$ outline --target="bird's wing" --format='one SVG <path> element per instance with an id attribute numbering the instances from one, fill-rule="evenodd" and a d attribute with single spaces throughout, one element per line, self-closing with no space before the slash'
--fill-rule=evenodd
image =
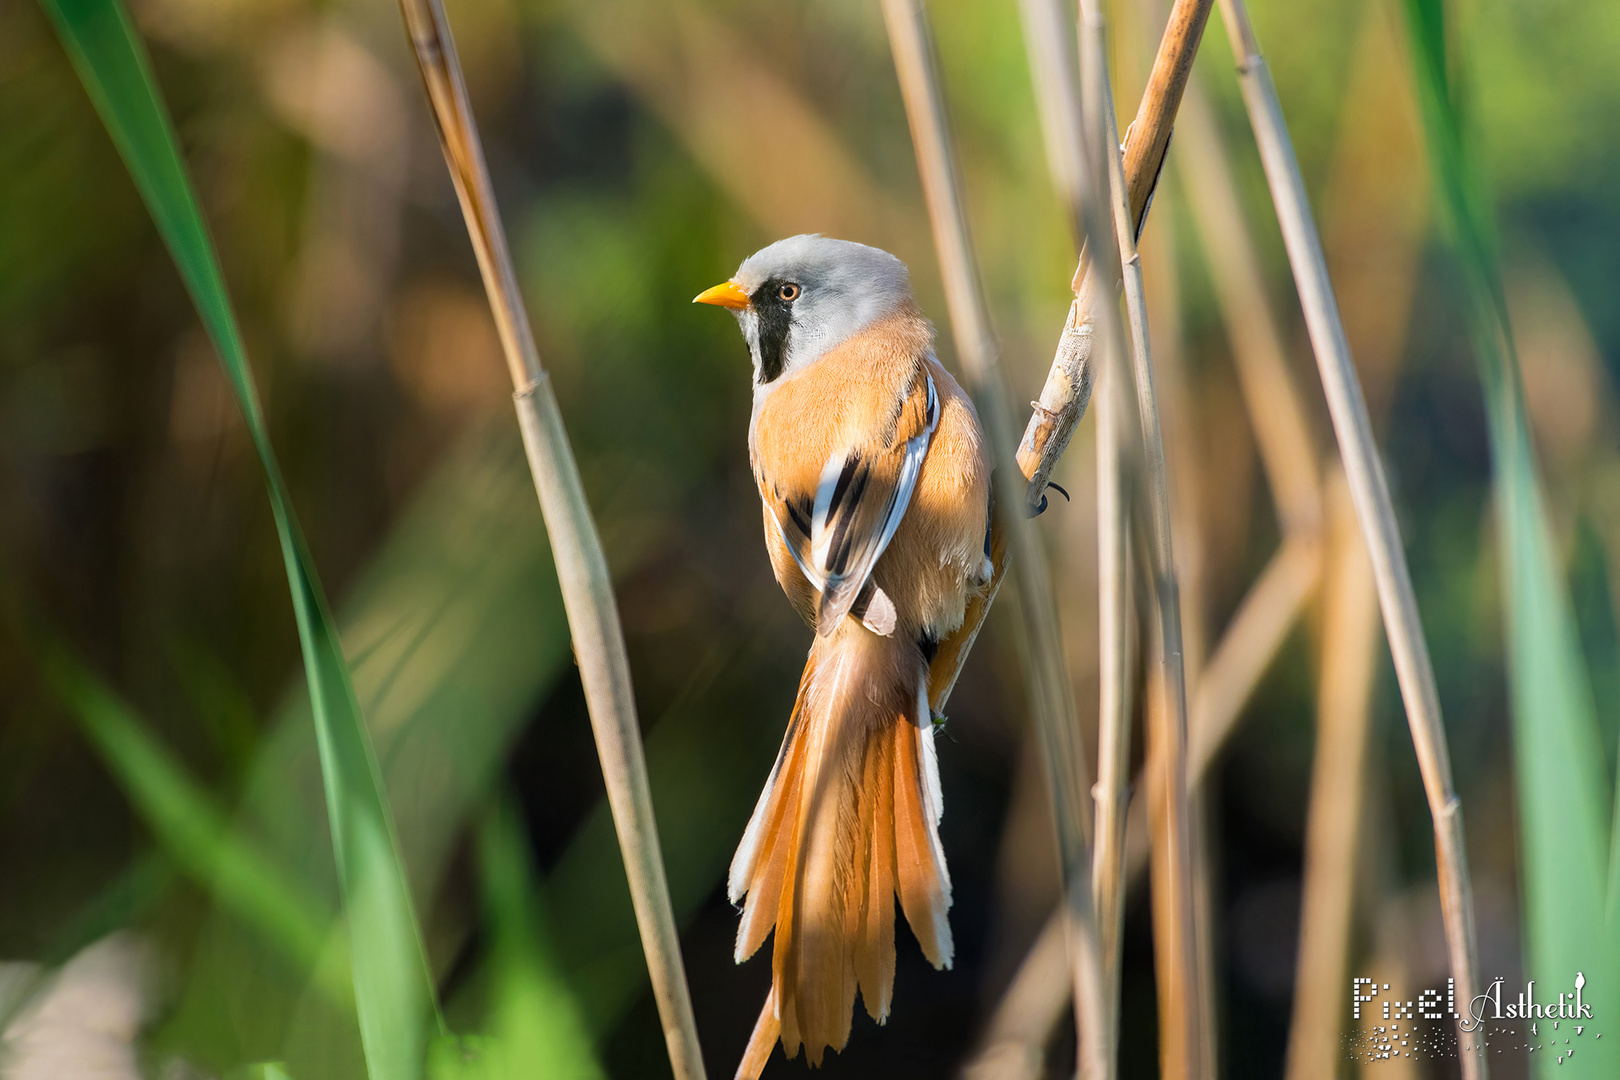
<path id="1" fill-rule="evenodd" d="M 893 606 L 879 589 L 865 590 L 873 567 L 895 534 L 909 504 L 939 416 L 940 405 L 932 376 L 920 365 L 910 391 L 901 404 L 892 437 L 834 451 L 823 466 L 813 497 L 777 497 L 773 514 L 784 543 L 805 576 L 821 593 L 816 619 L 818 634 L 830 633 L 840 619 L 853 610 L 880 634 L 893 630 Z"/>

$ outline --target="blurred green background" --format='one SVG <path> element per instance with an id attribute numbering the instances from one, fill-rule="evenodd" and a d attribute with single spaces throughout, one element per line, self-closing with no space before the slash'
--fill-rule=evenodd
<path id="1" fill-rule="evenodd" d="M 116 999 L 99 1028 L 64 1007 L 62 1039 L 111 1052 L 131 1076 L 196 1077 L 363 1075 L 307 693 L 259 462 L 171 261 L 42 10 L 22 0 L 0 6 L 0 576 L 7 615 L 0 654 L 0 1011 L 16 1076 L 25 1000 L 74 970 Z M 287 480 L 333 603 L 383 769 L 447 1021 L 459 1033 L 499 1029 L 505 956 L 528 955 L 532 1014 L 556 1018 L 578 1075 L 657 1076 L 668 1072 L 538 508 L 524 466 L 498 345 L 396 8 L 379 0 L 142 0 L 134 5 L 221 255 Z M 748 364 L 733 322 L 688 301 L 770 239 L 809 230 L 880 245 L 908 261 L 924 308 L 943 327 L 945 312 L 906 126 L 876 5 L 865 2 L 450 0 L 448 7 L 524 288 L 615 574 L 677 916 L 710 1073 L 729 1076 L 768 986 L 768 960 L 734 967 L 722 875 L 779 740 L 809 637 L 770 577 L 746 455 Z M 1256 0 L 1254 11 L 1304 170 L 1389 470 L 1437 671 L 1468 828 L 1483 972 L 1521 982 L 1518 831 L 1485 417 L 1459 282 L 1437 222 L 1401 10 L 1388 0 Z M 1495 204 L 1532 425 L 1612 778 L 1620 691 L 1619 141 L 1620 9 L 1596 0 L 1471 0 L 1451 8 L 1464 117 Z M 1025 733 L 1018 665 L 997 611 L 953 700 L 941 750 L 958 966 L 934 973 L 902 931 L 894 1015 L 882 1030 L 862 1014 L 829 1076 L 940 1077 L 963 1061 L 1057 894 L 1043 792 Z M 1223 1072 L 1280 1076 L 1291 1000 L 1314 713 L 1314 624 L 1308 616 L 1272 666 L 1209 782 Z M 1046 172 L 1015 2 L 931 5 L 974 229 L 1015 401 L 1035 397 L 1068 305 L 1074 250 Z M 1203 637 L 1212 644 L 1279 540 L 1174 142 L 1143 250 L 1157 347 L 1183 370 L 1179 414 L 1167 420 L 1183 535 L 1197 537 Z M 1414 989 L 1445 981 L 1430 824 L 1392 673 L 1381 651 L 1355 973 L 1398 962 Z M 1326 414 L 1217 15 L 1194 76 L 1212 101 L 1319 446 L 1330 448 Z M 1095 484 L 1089 420 L 1056 477 L 1075 498 L 1044 515 L 1076 693 L 1089 724 L 1096 716 Z M 1123 1057 L 1126 1076 L 1157 1067 L 1149 904 L 1134 893 L 1127 920 Z M 1114 4 L 1116 95 L 1129 121 L 1159 29 L 1152 4 Z M 67 656 L 80 686 L 97 680 L 128 705 L 100 727 L 65 698 L 41 652 Z M 1060 1034 L 1047 1068 L 1065 1076 L 1074 1047 Z M 1524 1076 L 1524 1058 L 1504 1054 L 1495 1075 Z"/>

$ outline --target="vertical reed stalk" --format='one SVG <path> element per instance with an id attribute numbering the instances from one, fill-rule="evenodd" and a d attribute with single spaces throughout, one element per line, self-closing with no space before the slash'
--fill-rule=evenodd
<path id="1" fill-rule="evenodd" d="M 609 571 L 549 378 L 541 365 L 508 249 L 454 44 L 440 0 L 399 0 L 514 384 L 514 401 L 533 479 L 545 519 L 638 924 L 674 1075 L 680 1080 L 702 1080 L 705 1074 L 658 839 L 626 652 Z"/>
<path id="2" fill-rule="evenodd" d="M 1082 70 L 1091 76 L 1081 88 L 1065 45 L 1069 20 L 1056 3 L 1029 0 L 1021 6 L 1051 170 L 1077 234 L 1102 247 L 1102 272 L 1092 265 L 1098 251 L 1082 252 L 1073 305 L 1062 341 L 1081 340 L 1089 347 L 1093 317 L 1100 317 L 1109 347 L 1123 342 L 1113 284 L 1123 278 L 1130 321 L 1132 365 L 1111 361 L 1113 384 L 1099 429 L 1099 550 L 1101 641 L 1101 679 L 1099 816 L 1108 828 L 1099 838 L 1096 899 L 1105 960 L 1104 985 L 1110 1042 L 1106 1065 L 1112 1076 L 1118 987 L 1118 934 L 1123 905 L 1124 773 L 1129 744 L 1129 716 L 1124 687 L 1130 671 L 1124 645 L 1126 615 L 1126 528 L 1120 476 L 1123 470 L 1140 471 L 1148 498 L 1147 528 L 1160 634 L 1159 657 L 1172 734 L 1164 762 L 1169 771 L 1171 875 L 1175 896 L 1178 968 L 1187 988 L 1197 984 L 1187 842 L 1189 838 L 1185 779 L 1186 701 L 1178 598 L 1170 545 L 1167 480 L 1152 381 L 1133 203 L 1144 213 L 1169 139 L 1169 115 L 1148 101 L 1180 100 L 1193 49 L 1161 48 L 1142 111 L 1150 118 L 1135 146 L 1136 176 L 1128 178 L 1118 145 L 1099 11 L 1084 2 L 1086 31 L 1081 35 Z M 1037 493 L 1051 467 L 1027 467 L 1037 447 L 1068 438 L 1053 418 L 1049 393 L 1064 390 L 1063 346 L 1019 452 Z M 1181 23 L 1172 22 L 1165 41 L 1195 45 L 1209 6 L 1180 5 Z M 1138 410 L 1125 440 L 1127 386 L 1136 389 Z M 1113 222 L 1101 209 L 1105 182 L 1113 194 Z M 1196 1021 L 1195 1009 L 1181 1011 Z"/>
<path id="3" fill-rule="evenodd" d="M 1452 782 L 1448 750 L 1436 685 L 1393 507 L 1296 160 L 1277 96 L 1242 0 L 1220 0 L 1237 65 L 1240 83 L 1290 260 L 1352 495 L 1373 565 L 1383 617 L 1435 829 L 1438 876 L 1451 967 L 1460 999 L 1471 1001 L 1478 983 L 1471 885 L 1467 869 L 1461 807 Z M 1464 1038 L 1461 1057 L 1464 1080 L 1482 1080 L 1488 1074 L 1482 1040 Z"/>
<path id="4" fill-rule="evenodd" d="M 1098 538 L 1099 686 L 1098 782 L 1096 790 L 1097 842 L 1094 862 L 1095 892 L 1110 1029 L 1117 1040 L 1123 918 L 1126 884 L 1123 869 L 1127 819 L 1133 708 L 1132 574 L 1128 510 L 1132 488 L 1124 464 L 1122 431 L 1130 404 L 1123 378 L 1106 378 L 1095 404 Z M 1111 1071 L 1118 1063 L 1113 1054 L 1109 1061 Z"/>
<path id="5" fill-rule="evenodd" d="M 1232 170 L 1210 107 L 1195 81 L 1187 87 L 1177 162 L 1227 330 L 1234 364 L 1260 458 L 1284 532 L 1315 531 L 1320 527 L 1321 499 L 1317 451 L 1303 405 L 1291 376 L 1279 326 L 1267 294 L 1258 258 L 1232 178 Z"/>
<path id="6" fill-rule="evenodd" d="M 1073 972 L 1082 1075 L 1102 1080 L 1103 1049 L 1107 1044 L 1090 889 L 1089 812 L 1085 767 L 1074 703 L 1063 663 L 1044 550 L 1022 511 L 1026 488 L 1013 455 L 1012 426 L 987 308 L 973 257 L 927 19 L 919 0 L 884 0 L 883 10 L 910 127 L 944 281 L 951 324 L 964 374 L 975 399 L 994 455 L 1000 529 L 1006 531 L 1017 584 L 1031 702 L 1047 771 L 1059 843 L 1060 864 L 1069 918 L 1070 967 Z"/>
<path id="7" fill-rule="evenodd" d="M 1209 1063 L 1200 1062 L 1198 1024 L 1202 1010 L 1196 1000 L 1200 982 L 1192 884 L 1191 826 L 1186 766 L 1187 730 L 1187 696 L 1182 652 L 1181 605 L 1173 552 L 1168 480 L 1154 385 L 1136 228 L 1130 205 L 1131 195 L 1120 150 L 1107 63 L 1105 28 L 1098 0 L 1082 0 L 1081 58 L 1084 109 L 1094 147 L 1100 141 L 1108 171 L 1115 238 L 1117 242 L 1132 343 L 1132 370 L 1140 429 L 1143 484 L 1147 505 L 1146 537 L 1157 610 L 1159 681 L 1164 713 L 1159 762 L 1163 771 L 1165 866 L 1175 978 L 1171 985 L 1182 997 L 1179 1011 L 1185 1028 L 1178 1034 L 1185 1048 L 1184 1069 L 1170 1074 L 1191 1077 L 1209 1075 Z"/>
<path id="8" fill-rule="evenodd" d="M 1325 575 L 1317 700 L 1317 731 L 1306 825 L 1301 926 L 1286 1071 L 1287 1080 L 1312 1080 L 1333 1075 L 1341 1053 L 1340 1028 L 1344 1014 L 1365 791 L 1371 692 L 1377 671 L 1378 613 L 1372 572 L 1342 474 L 1335 472 L 1327 489 L 1331 548 Z"/>
<path id="9" fill-rule="evenodd" d="M 1115 1076 L 1124 884 L 1121 872 L 1128 793 L 1132 708 L 1131 592 L 1129 526 L 1132 426 L 1126 374 L 1114 347 L 1122 339 L 1111 322 L 1104 354 L 1107 371 L 1096 407 L 1099 651 L 1098 781 L 1094 791 L 1097 827 L 1092 867 L 1092 899 L 1097 921 L 1105 1027 L 1110 1043 L 1104 1055 L 1108 1078 Z M 1020 8 L 1049 169 L 1068 216 L 1078 255 L 1084 249 L 1087 188 L 1096 182 L 1081 141 L 1084 122 L 1072 19 L 1061 0 L 1022 0 Z M 1081 337 L 1090 360 L 1095 327 L 1089 317 L 1076 329 L 1065 329 L 1065 341 Z M 1097 283 L 1089 272 L 1074 303 L 1088 308 Z"/>
<path id="10" fill-rule="evenodd" d="M 1041 507 L 1048 480 L 1086 409 L 1091 391 L 1092 303 L 1086 259 L 1082 256 L 1072 283 L 1075 294 L 1054 360 L 1017 452 L 1017 465 L 1029 482 L 1025 498 L 1030 507 Z M 1183 92 L 1213 0 L 1177 0 L 1159 47 L 1151 75 L 1132 128 L 1132 139 L 1126 150 L 1126 173 L 1139 234 Z M 998 533 L 991 556 L 996 568 L 989 591 L 969 605 L 962 627 L 942 642 L 931 671 L 929 696 L 936 711 L 943 707 L 1001 583 L 1006 566 L 1004 541 Z"/>

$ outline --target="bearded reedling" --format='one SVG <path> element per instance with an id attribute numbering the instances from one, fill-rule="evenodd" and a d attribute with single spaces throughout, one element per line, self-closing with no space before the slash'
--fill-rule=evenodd
<path id="1" fill-rule="evenodd" d="M 809 234 L 779 241 L 746 259 L 732 279 L 701 294 L 694 301 L 732 309 L 748 344 L 755 372 L 749 452 L 763 505 L 766 543 L 778 583 L 815 633 L 783 744 L 730 868 L 729 898 L 744 905 L 735 954 L 742 963 L 775 928 L 771 989 L 736 1076 L 758 1078 L 778 1036 L 791 1059 L 803 1044 L 811 1065 L 848 1042 L 857 987 L 870 1015 L 881 1024 L 889 1014 L 894 974 L 894 896 L 931 964 L 949 968 L 954 952 L 947 917 L 952 888 L 937 831 L 942 802 L 926 687 L 938 643 L 962 624 L 967 599 L 989 583 L 990 466 L 973 404 L 933 355 L 933 328 L 917 307 L 904 263 L 884 251 Z"/>

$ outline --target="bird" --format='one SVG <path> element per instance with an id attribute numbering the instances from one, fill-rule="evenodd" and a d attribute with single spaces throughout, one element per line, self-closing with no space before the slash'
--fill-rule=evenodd
<path id="1" fill-rule="evenodd" d="M 744 963 L 774 931 L 771 987 L 736 1074 L 739 1080 L 757 1080 L 778 1038 L 789 1060 L 802 1048 L 811 1067 L 848 1044 L 857 989 L 868 1014 L 882 1025 L 891 1007 L 895 967 L 894 920 L 896 899 L 925 957 L 938 970 L 952 965 L 951 880 L 938 832 L 943 806 L 928 685 L 940 643 L 962 626 L 967 603 L 990 588 L 991 463 L 973 402 L 934 355 L 934 329 L 915 301 L 907 265 L 887 251 L 811 233 L 780 240 L 746 258 L 732 277 L 693 300 L 733 311 L 754 365 L 748 445 L 773 575 L 814 634 L 784 738 L 730 867 L 727 893 L 741 911 L 734 960 Z"/>

